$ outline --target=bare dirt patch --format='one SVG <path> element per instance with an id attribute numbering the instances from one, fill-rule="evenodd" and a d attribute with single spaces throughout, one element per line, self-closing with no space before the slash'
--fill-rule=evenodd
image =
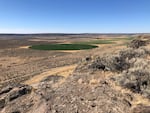
<path id="1" fill-rule="evenodd" d="M 30 85 L 38 83 L 44 78 L 51 75 L 60 75 L 66 78 L 67 76 L 68 78 L 69 74 L 71 74 L 77 65 L 69 65 L 71 66 L 67 66 L 55 68 L 51 69 L 48 71 L 35 76 L 27 81 L 25 81 L 25 84 L 29 84 Z"/>
<path id="2" fill-rule="evenodd" d="M 27 49 L 31 46 L 20 46 L 19 48 L 23 49 Z"/>

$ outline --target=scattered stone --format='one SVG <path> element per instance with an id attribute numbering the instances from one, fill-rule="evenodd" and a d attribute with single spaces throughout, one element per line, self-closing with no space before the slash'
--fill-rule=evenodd
<path id="1" fill-rule="evenodd" d="M 0 98 L 0 108 L 3 108 L 5 105 L 5 98 Z"/>
<path id="2" fill-rule="evenodd" d="M 91 61 L 93 59 L 91 57 L 87 57 L 86 56 L 85 61 Z"/>
<path id="3" fill-rule="evenodd" d="M 133 109 L 132 103 L 133 99 L 133 94 L 123 93 L 119 90 L 115 89 L 112 83 L 113 82 L 119 83 L 120 86 L 127 88 L 136 93 L 149 96 L 150 98 L 150 71 L 149 73 L 150 67 L 150 61 L 145 60 L 144 57 L 149 54 L 146 49 L 139 47 L 145 45 L 145 42 L 139 41 L 131 41 L 131 47 L 123 50 L 115 54 L 110 54 L 101 56 L 96 58 L 86 57 L 84 61 L 84 69 L 89 70 L 96 71 L 96 73 L 87 73 L 78 71 L 79 68 L 76 69 L 72 75 L 67 78 L 65 82 L 63 82 L 60 86 L 56 86 L 60 79 L 61 81 L 64 77 L 57 75 L 48 76 L 41 81 L 38 85 L 37 89 L 31 93 L 33 87 L 26 85 L 18 85 L 14 87 L 8 87 L 0 91 L 0 108 L 3 110 L 10 111 L 7 113 L 39 113 L 37 112 L 44 113 L 103 113 L 150 113 L 150 107 L 142 105 L 137 106 Z M 113 76 L 113 78 L 106 77 L 101 77 L 100 74 L 96 74 L 100 71 L 102 72 L 109 71 L 116 72 L 114 73 L 120 76 Z"/>
<path id="4" fill-rule="evenodd" d="M 12 101 L 24 95 L 31 93 L 32 87 L 27 85 L 18 85 L 14 87 L 9 86 L 3 89 L 2 90 L 1 92 L 3 93 L 0 93 L 4 95 L 1 95 L 0 104 L 0 108 L 4 107 L 5 104 L 7 104 Z"/>

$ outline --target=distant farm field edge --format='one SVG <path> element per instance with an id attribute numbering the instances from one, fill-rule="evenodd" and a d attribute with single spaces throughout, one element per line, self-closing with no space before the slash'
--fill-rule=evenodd
<path id="1" fill-rule="evenodd" d="M 84 44 L 47 44 L 43 45 L 34 45 L 29 47 L 29 48 L 37 50 L 80 50 L 89 49 L 96 48 L 99 46 Z"/>

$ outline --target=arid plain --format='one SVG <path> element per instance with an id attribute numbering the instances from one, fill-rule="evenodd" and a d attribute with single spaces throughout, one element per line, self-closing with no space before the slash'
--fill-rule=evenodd
<path id="1" fill-rule="evenodd" d="M 3 113 L 150 113 L 149 89 L 149 82 L 145 81 L 145 76 L 149 79 L 149 72 L 147 72 L 149 64 L 149 42 L 149 35 L 129 34 L 58 34 L 40 34 L 36 35 L 0 35 L 0 107 L 0 112 Z M 33 45 L 56 44 L 73 44 L 80 43 L 94 45 L 98 48 L 83 50 L 35 50 L 29 47 Z M 140 72 L 143 74 L 144 78 L 137 78 L 141 80 L 135 83 L 136 76 L 133 75 Z M 141 72 L 141 66 L 146 66 L 144 72 Z M 142 64 L 144 58 L 146 61 Z M 140 67 L 138 63 L 141 63 Z"/>
<path id="2" fill-rule="evenodd" d="M 94 50 L 68 50 L 49 51 L 45 51 L 35 50 L 29 49 L 29 46 L 34 45 L 44 44 L 63 43 L 85 42 L 89 41 L 98 40 L 108 40 L 114 38 L 127 38 L 130 36 L 121 36 L 93 35 L 95 36 L 89 35 L 69 35 L 61 36 L 63 35 L 42 36 L 32 36 L 28 35 L 22 36 L 11 36 L 3 35 L 5 36 L 1 36 L 0 41 L 0 72 L 1 74 L 0 79 L 0 83 L 2 84 L 19 83 L 28 79 L 32 78 L 32 77 L 42 73 L 45 72 L 49 71 L 50 69 L 67 66 L 77 65 L 81 60 L 81 59 L 86 57 L 86 56 L 95 54 L 99 54 L 99 52 L 104 52 L 104 49 L 110 47 L 112 45 L 120 45 L 118 44 L 94 44 L 99 46 L 100 51 L 98 52 L 93 52 Z M 121 43 L 122 43 L 123 40 L 118 40 L 114 42 Z M 110 50 L 108 49 L 108 51 L 112 51 Z"/>

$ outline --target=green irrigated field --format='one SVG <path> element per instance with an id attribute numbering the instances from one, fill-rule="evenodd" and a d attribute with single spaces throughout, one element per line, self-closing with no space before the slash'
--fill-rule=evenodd
<path id="1" fill-rule="evenodd" d="M 75 42 L 75 44 L 111 44 L 116 43 L 111 40 L 92 40 L 90 41 L 79 42 Z"/>
<path id="2" fill-rule="evenodd" d="M 99 46 L 84 44 L 48 44 L 44 45 L 34 45 L 30 47 L 31 49 L 40 50 L 80 50 L 89 49 L 96 48 Z"/>
<path id="3" fill-rule="evenodd" d="M 133 37 L 130 37 L 126 38 L 119 38 L 105 39 L 107 40 L 103 39 L 100 39 L 87 41 L 79 42 L 75 42 L 75 44 L 115 44 L 117 40 L 118 41 L 126 41 L 124 42 L 128 41 L 133 40 Z"/>

